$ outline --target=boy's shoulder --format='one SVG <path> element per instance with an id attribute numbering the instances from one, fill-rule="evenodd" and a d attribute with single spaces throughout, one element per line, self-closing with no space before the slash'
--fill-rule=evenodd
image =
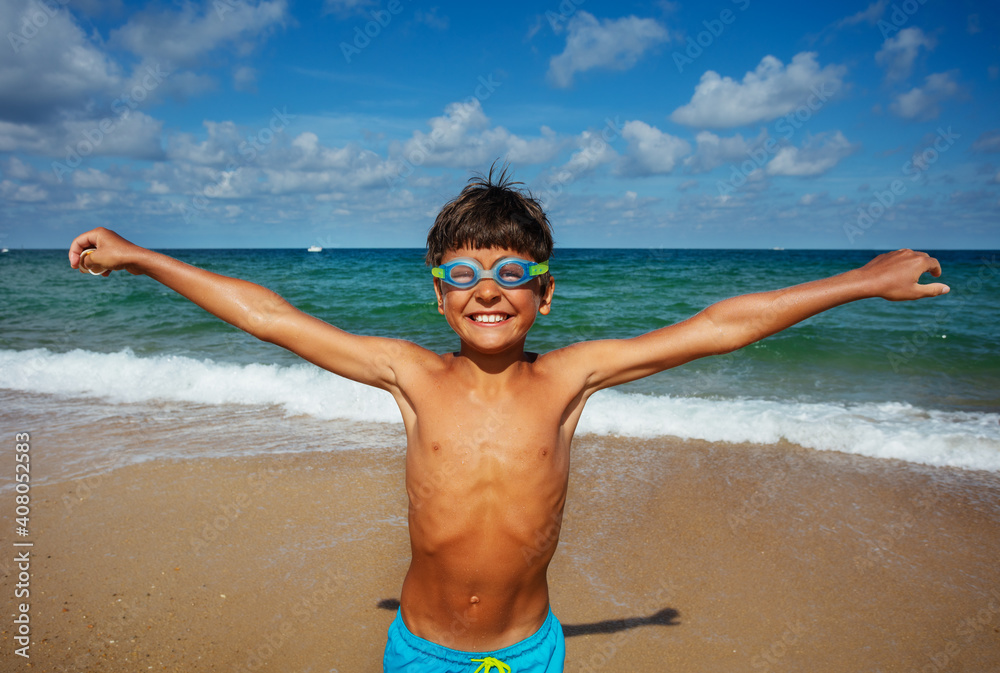
<path id="1" fill-rule="evenodd" d="M 525 352 L 525 362 L 532 375 L 552 380 L 562 381 L 572 385 L 584 380 L 591 369 L 594 355 L 592 346 L 592 342 L 577 342 L 541 354 L 530 352 Z"/>

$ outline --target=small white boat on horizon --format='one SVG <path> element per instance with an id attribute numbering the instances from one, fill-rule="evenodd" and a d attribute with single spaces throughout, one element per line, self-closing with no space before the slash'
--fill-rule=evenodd
<path id="1" fill-rule="evenodd" d="M 306 250 L 309 252 L 322 252 L 323 248 L 317 245 L 312 245 Z"/>
<path id="2" fill-rule="evenodd" d="M 10 251 L 6 248 L 2 248 L 2 250 L 0 250 L 0 254 L 9 252 Z"/>

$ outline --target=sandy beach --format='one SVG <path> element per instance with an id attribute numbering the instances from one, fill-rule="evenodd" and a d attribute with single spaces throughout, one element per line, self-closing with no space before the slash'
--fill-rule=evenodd
<path id="1" fill-rule="evenodd" d="M 567 633 L 567 671 L 635 672 L 640 670 L 731 671 L 989 671 L 1000 661 L 1000 480 L 996 474 L 936 468 L 790 447 L 582 436 L 575 441 L 568 505 L 560 546 L 549 572 L 553 606 Z M 148 462 L 81 479 L 35 486 L 32 491 L 31 658 L 14 656 L 12 553 L 4 557 L 6 621 L 1 627 L 4 671 L 256 671 L 361 673 L 381 671 L 381 654 L 408 558 L 401 448 Z M 12 506 L 3 509 L 5 531 L 11 527 Z"/>

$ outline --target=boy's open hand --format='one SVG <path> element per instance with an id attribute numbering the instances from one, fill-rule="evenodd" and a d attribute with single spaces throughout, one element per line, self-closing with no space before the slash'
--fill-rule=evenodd
<path id="1" fill-rule="evenodd" d="M 907 249 L 903 249 L 879 255 L 859 270 L 871 285 L 871 295 L 894 301 L 910 300 L 941 295 L 949 292 L 950 288 L 945 284 L 939 283 L 919 284 L 919 279 L 924 272 L 938 278 L 941 274 L 940 262 L 927 254 Z"/>
<path id="2" fill-rule="evenodd" d="M 85 272 L 88 270 L 104 276 L 110 275 L 111 271 L 124 269 L 133 274 L 142 273 L 131 264 L 143 250 L 110 230 L 100 227 L 78 236 L 72 243 L 69 252 L 69 260 L 72 268 Z M 86 256 L 85 262 L 81 266 L 81 253 L 89 248 L 94 250 Z"/>

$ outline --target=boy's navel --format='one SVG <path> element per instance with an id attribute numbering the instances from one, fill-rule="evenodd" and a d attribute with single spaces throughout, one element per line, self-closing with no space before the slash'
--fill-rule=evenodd
<path id="1" fill-rule="evenodd" d="M 470 599 L 470 603 L 473 604 L 474 604 L 478 603 L 480 599 L 477 596 L 473 595 Z"/>

